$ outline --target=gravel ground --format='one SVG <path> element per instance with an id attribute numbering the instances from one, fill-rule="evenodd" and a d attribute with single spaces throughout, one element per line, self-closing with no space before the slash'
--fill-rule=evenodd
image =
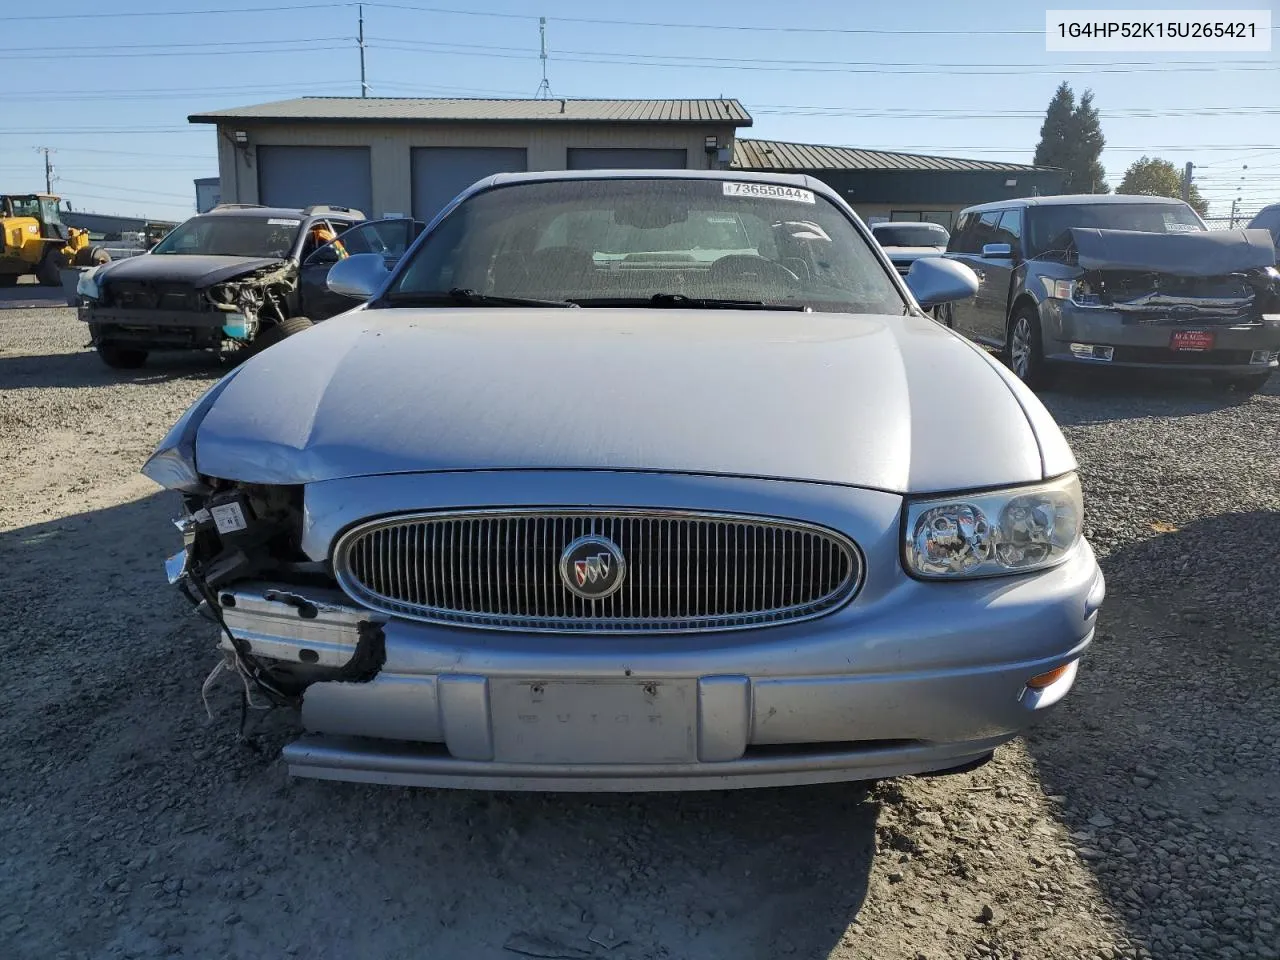
<path id="1" fill-rule="evenodd" d="M 7 681 L 0 692 L 0 949 L 6 957 L 501 957 L 688 958 L 1278 958 L 1280 938 L 1280 658 L 1274 614 L 1280 606 L 1280 390 L 1241 401 L 1195 385 L 1089 380 L 1047 397 L 1082 462 L 1094 540 L 1112 591 L 1077 690 L 1053 720 L 970 776 L 880 783 L 866 800 L 850 786 L 667 796 L 487 795 L 288 780 L 274 753 L 290 732 L 288 717 L 260 720 L 261 754 L 233 742 L 238 704 L 229 686 L 217 689 L 207 721 L 197 691 L 213 662 L 213 634 L 162 581 L 159 559 L 175 547 L 174 501 L 136 473 L 152 444 L 219 371 L 201 357 L 162 358 L 135 376 L 106 370 L 83 346 L 87 338 L 68 309 L 0 310 L 0 606 Z"/>

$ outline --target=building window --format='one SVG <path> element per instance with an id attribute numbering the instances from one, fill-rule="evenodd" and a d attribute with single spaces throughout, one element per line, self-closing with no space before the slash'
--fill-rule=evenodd
<path id="1" fill-rule="evenodd" d="M 890 216 L 891 221 L 922 221 L 936 223 L 950 230 L 954 221 L 955 212 L 944 210 L 926 210 L 922 211 L 916 210 L 893 210 Z"/>

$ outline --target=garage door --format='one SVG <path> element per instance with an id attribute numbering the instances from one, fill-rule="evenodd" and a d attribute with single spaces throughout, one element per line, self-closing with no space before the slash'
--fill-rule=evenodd
<path id="1" fill-rule="evenodd" d="M 371 170 L 369 147 L 261 146 L 257 150 L 259 202 L 265 205 L 300 208 L 315 204 L 327 204 L 353 207 L 372 217 Z"/>
<path id="2" fill-rule="evenodd" d="M 612 148 L 569 148 L 568 153 L 568 168 L 577 170 L 588 169 L 685 169 L 687 165 L 687 151 L 682 149 Z"/>
<path id="3" fill-rule="evenodd" d="M 414 148 L 411 155 L 413 216 L 418 219 L 428 221 L 453 198 L 477 181 L 497 173 L 526 171 L 527 157 L 525 148 L 506 148 L 434 147 L 430 148 Z"/>

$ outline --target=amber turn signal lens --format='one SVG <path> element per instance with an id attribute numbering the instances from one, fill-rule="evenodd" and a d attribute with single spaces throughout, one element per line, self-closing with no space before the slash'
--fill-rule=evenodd
<path id="1" fill-rule="evenodd" d="M 1075 661 L 1071 661 L 1052 670 L 1033 677 L 1027 681 L 1027 686 L 1032 689 L 1043 689 L 1048 687 L 1068 673 Z"/>

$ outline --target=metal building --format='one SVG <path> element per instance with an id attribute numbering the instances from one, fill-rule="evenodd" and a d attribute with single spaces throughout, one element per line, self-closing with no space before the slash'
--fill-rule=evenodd
<path id="1" fill-rule="evenodd" d="M 864 220 L 929 220 L 951 229 L 956 213 L 974 203 L 1062 193 L 1065 173 L 1059 169 L 1020 164 L 742 138 L 735 143 L 732 169 L 811 174 L 837 190 Z"/>
<path id="2" fill-rule="evenodd" d="M 608 167 L 705 169 L 729 165 L 735 130 L 753 122 L 737 100 L 515 100 L 310 97 L 191 116 L 190 122 L 216 124 L 222 201 L 300 207 L 319 202 L 355 207 L 372 216 L 407 214 L 426 220 L 458 192 L 482 177 L 500 172 Z"/>
<path id="3" fill-rule="evenodd" d="M 189 121 L 216 125 L 222 201 L 298 207 L 319 203 L 349 205 L 371 216 L 408 215 L 427 220 L 464 187 L 497 172 L 599 168 L 726 168 L 811 174 L 837 188 L 865 219 L 929 219 L 950 227 L 955 213 L 975 203 L 1061 192 L 1063 173 L 1027 165 L 737 138 L 739 129 L 752 126 L 752 118 L 737 99 L 658 100 L 540 99 L 443 99 L 306 97 L 195 115 Z"/>

